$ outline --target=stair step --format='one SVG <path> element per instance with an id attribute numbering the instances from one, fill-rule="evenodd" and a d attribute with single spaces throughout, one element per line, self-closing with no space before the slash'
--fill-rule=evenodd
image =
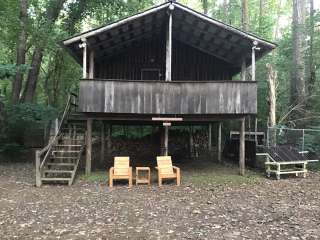
<path id="1" fill-rule="evenodd" d="M 54 147 L 82 147 L 82 145 L 57 145 Z"/>
<path id="2" fill-rule="evenodd" d="M 67 137 L 63 137 L 62 140 L 66 140 L 79 141 L 83 141 L 84 143 L 84 139 L 71 139 Z"/>
<path id="3" fill-rule="evenodd" d="M 53 150 L 52 153 L 78 153 L 81 151 L 77 150 Z"/>
<path id="4" fill-rule="evenodd" d="M 74 172 L 70 170 L 45 170 L 44 173 L 67 173 L 71 174 Z"/>
<path id="5" fill-rule="evenodd" d="M 51 159 L 76 159 L 79 157 L 75 156 L 52 156 Z"/>
<path id="6" fill-rule="evenodd" d="M 50 178 L 42 177 L 41 180 L 44 181 L 69 181 L 72 179 L 70 178 Z"/>
<path id="7" fill-rule="evenodd" d="M 52 162 L 54 163 L 47 163 L 47 165 L 54 166 L 71 166 L 69 167 L 73 166 L 74 168 L 75 164 L 73 163 L 62 163 L 58 162 L 60 163 L 56 163 Z"/>

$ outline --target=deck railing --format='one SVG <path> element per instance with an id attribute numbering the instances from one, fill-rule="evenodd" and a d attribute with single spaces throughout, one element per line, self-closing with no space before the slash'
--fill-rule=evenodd
<path id="1" fill-rule="evenodd" d="M 79 105 L 79 111 L 86 112 L 133 114 L 175 114 L 179 115 L 188 114 L 196 115 L 207 114 L 256 114 L 257 110 L 257 86 L 256 82 L 250 81 L 175 81 L 168 82 L 162 81 L 116 80 L 85 79 L 80 82 Z"/>

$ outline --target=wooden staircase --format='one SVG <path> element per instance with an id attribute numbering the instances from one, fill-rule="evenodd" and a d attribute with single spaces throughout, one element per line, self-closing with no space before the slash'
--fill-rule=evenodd
<path id="1" fill-rule="evenodd" d="M 76 122 L 72 121 L 72 115 L 76 106 L 76 95 L 70 95 L 63 114 L 58 130 L 56 134 L 45 148 L 36 152 L 36 186 L 40 186 L 44 183 L 66 183 L 70 186 L 74 181 L 81 157 L 84 151 L 85 145 L 85 130 L 83 122 L 79 121 Z"/>

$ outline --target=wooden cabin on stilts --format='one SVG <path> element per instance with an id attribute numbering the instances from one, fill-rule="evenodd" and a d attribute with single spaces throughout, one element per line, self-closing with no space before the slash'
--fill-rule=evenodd
<path id="1" fill-rule="evenodd" d="M 82 67 L 83 75 L 80 80 L 77 107 L 77 113 L 86 123 L 85 145 L 86 161 L 86 173 L 90 175 L 92 160 L 92 124 L 96 121 L 102 121 L 101 138 L 110 145 L 110 125 L 115 124 L 130 124 L 157 125 L 163 129 L 163 155 L 168 155 L 168 140 L 170 136 L 170 127 L 176 125 L 195 125 L 204 124 L 208 125 L 209 146 L 211 150 L 211 136 L 213 127 L 217 127 L 218 155 L 218 160 L 221 161 L 222 124 L 226 121 L 239 121 L 240 141 L 239 168 L 240 174 L 245 174 L 245 117 L 257 115 L 257 83 L 255 77 L 255 62 L 275 48 L 275 44 L 206 16 L 174 1 L 170 1 L 119 21 L 70 37 L 62 42 L 63 46 Z M 245 78 L 249 75 L 244 73 L 250 64 L 252 71 L 250 80 Z M 100 157 L 102 161 L 108 147 L 103 144 Z M 240 80 L 232 80 L 240 73 Z"/>

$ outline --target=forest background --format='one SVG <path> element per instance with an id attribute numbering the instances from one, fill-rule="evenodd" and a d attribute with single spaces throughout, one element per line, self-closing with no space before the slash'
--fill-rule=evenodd
<path id="1" fill-rule="evenodd" d="M 165 1 L 157 0 L 51 0 L 0 0 L 0 153 L 18 153 L 27 146 L 26 136 L 35 136 L 43 131 L 50 122 L 59 115 L 65 104 L 69 92 L 77 92 L 79 80 L 81 76 L 81 68 L 59 44 L 64 39 L 75 34 L 131 15 Z M 258 109 L 259 129 L 264 131 L 268 126 L 276 124 L 282 126 L 305 128 L 320 128 L 320 2 L 316 0 L 180 0 L 179 2 L 207 15 L 276 43 L 279 47 L 257 63 L 257 69 L 256 78 L 258 82 Z M 276 100 L 275 119 L 272 118 L 270 102 Z M 270 86 L 270 80 L 275 86 L 275 97 L 273 100 Z"/>

